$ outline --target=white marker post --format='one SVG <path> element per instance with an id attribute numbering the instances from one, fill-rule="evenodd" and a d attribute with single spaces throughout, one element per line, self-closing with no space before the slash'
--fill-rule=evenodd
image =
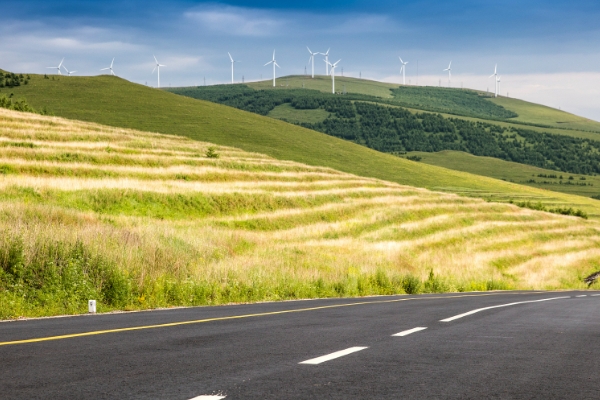
<path id="1" fill-rule="evenodd" d="M 88 312 L 91 313 L 96 313 L 96 300 L 89 300 L 88 303 Z"/>

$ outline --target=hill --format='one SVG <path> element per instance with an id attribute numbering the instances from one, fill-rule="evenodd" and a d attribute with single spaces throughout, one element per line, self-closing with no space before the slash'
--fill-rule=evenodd
<path id="1" fill-rule="evenodd" d="M 496 122 L 506 120 L 516 114 L 491 102 L 485 97 L 473 91 L 440 88 L 418 87 L 402 87 L 391 90 L 394 100 L 359 94 L 335 95 L 307 89 L 256 90 L 244 85 L 219 85 L 210 87 L 176 88 L 169 90 L 175 93 L 194 98 L 212 101 L 259 114 L 278 118 L 386 153 L 401 154 L 407 151 L 435 152 L 445 150 L 463 151 L 474 155 L 492 157 L 558 171 L 588 175 L 600 173 L 600 134 L 590 133 L 596 138 L 585 138 L 534 130 L 526 126 Z M 473 117 L 450 117 L 431 112 L 416 112 L 402 106 L 409 104 L 432 110 L 443 110 Z"/>
<path id="2" fill-rule="evenodd" d="M 85 312 L 88 299 L 98 299 L 100 311 L 171 306 L 334 296 L 524 288 L 582 288 L 581 278 L 600 267 L 600 232 L 598 222 L 421 189 L 271 157 L 172 135 L 162 135 L 0 109 L 0 318 Z M 412 163 L 428 172 L 445 170 Z"/>
<path id="3" fill-rule="evenodd" d="M 455 170 L 462 171 L 538 188 L 582 196 L 600 198 L 600 176 L 594 176 L 563 173 L 502 160 L 490 157 L 478 157 L 467 153 L 454 151 L 442 151 L 433 153 L 421 152 L 408 152 L 405 157 L 415 158 L 421 162 Z"/>
<path id="4" fill-rule="evenodd" d="M 447 191 L 484 198 L 507 201 L 513 199 L 540 201 L 551 207 L 572 207 L 582 209 L 593 218 L 600 217 L 599 203 L 595 200 L 535 189 L 487 178 L 410 161 L 388 154 L 384 154 L 347 141 L 277 120 L 213 103 L 189 98 L 131 83 L 119 78 L 110 76 L 90 77 L 54 77 L 47 79 L 39 75 L 31 75 L 30 84 L 9 89 L 16 99 L 23 97 L 36 109 L 45 109 L 57 116 L 114 126 L 181 136 L 226 146 L 234 146 L 246 151 L 262 153 L 281 160 L 288 160 L 316 166 L 323 166 L 362 176 L 376 178 L 412 186 Z M 1 90 L 0 95 L 5 94 L 7 90 Z"/>
<path id="5" fill-rule="evenodd" d="M 516 122 L 546 127 L 560 128 L 567 134 L 571 131 L 587 131 L 600 132 L 600 122 L 595 121 L 560 110 L 542 105 L 521 100 L 502 96 L 494 98 L 488 93 L 478 91 L 419 86 L 402 86 L 398 84 L 386 83 L 370 80 L 336 76 L 336 91 L 341 93 L 345 89 L 347 93 L 369 95 L 386 99 L 394 99 L 392 90 L 400 88 L 412 89 L 412 95 L 407 95 L 400 99 L 408 107 L 425 110 L 444 112 L 452 111 L 451 114 L 464 115 L 457 109 L 434 108 L 430 101 L 424 102 L 421 92 L 413 89 L 424 89 L 437 91 L 435 98 L 440 98 L 444 93 L 453 92 L 474 92 L 480 94 L 487 101 L 498 105 L 518 115 L 507 120 Z M 331 77 L 318 75 L 313 79 L 307 76 L 289 76 L 278 78 L 279 86 L 275 89 L 290 88 L 301 88 L 312 89 L 331 94 Z M 247 85 L 255 89 L 274 89 L 270 80 L 247 83 Z"/>

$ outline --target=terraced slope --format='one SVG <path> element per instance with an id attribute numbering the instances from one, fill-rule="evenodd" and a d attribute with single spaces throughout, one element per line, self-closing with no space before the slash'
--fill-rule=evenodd
<path id="1" fill-rule="evenodd" d="M 595 222 L 427 190 L 284 160 L 217 145 L 209 152 L 210 144 L 181 137 L 141 132 L 5 110 L 0 111 L 0 317 L 84 312 L 87 298 L 98 298 L 101 310 L 120 308 L 130 309 L 187 304 L 215 304 L 228 302 L 427 291 L 581 287 L 580 278 L 600 267 L 600 226 Z M 208 158 L 206 152 L 219 154 L 219 158 Z"/>
<path id="2" fill-rule="evenodd" d="M 30 84 L 9 89 L 17 98 L 24 97 L 36 109 L 46 108 L 57 116 L 105 124 L 115 127 L 129 128 L 181 136 L 268 155 L 274 158 L 333 168 L 345 172 L 413 186 L 446 191 L 489 199 L 508 201 L 512 199 L 540 201 L 550 206 L 565 206 L 583 209 L 592 218 L 600 217 L 600 209 L 596 200 L 535 189 L 465 173 L 408 161 L 388 154 L 383 154 L 346 141 L 270 118 L 249 113 L 212 103 L 192 99 L 131 83 L 119 78 L 110 76 L 90 77 L 63 77 L 48 79 L 32 74 Z"/>

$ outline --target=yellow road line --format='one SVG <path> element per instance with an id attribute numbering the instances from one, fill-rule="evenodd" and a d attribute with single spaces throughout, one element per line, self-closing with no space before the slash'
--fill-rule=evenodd
<path id="1" fill-rule="evenodd" d="M 167 323 L 123 328 L 119 328 L 69 334 L 20 340 L 0 342 L 0 346 L 24 344 L 68 339 L 82 337 L 114 333 L 170 327 L 195 324 L 258 317 L 320 310 L 345 307 L 374 304 L 381 304 L 408 301 L 421 300 L 448 299 L 470 297 L 478 297 L 505 294 L 517 294 L 515 293 L 484 293 L 482 294 L 477 294 L 446 296 L 407 298 L 388 300 L 369 301 L 341 304 L 278 311 L 230 316 Z M 540 294 L 539 293 L 517 293 L 520 294 Z"/>

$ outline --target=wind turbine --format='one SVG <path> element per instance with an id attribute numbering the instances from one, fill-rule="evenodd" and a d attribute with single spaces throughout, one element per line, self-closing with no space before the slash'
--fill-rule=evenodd
<path id="1" fill-rule="evenodd" d="M 234 63 L 236 62 L 240 62 L 233 59 L 230 53 L 228 52 L 229 57 L 231 61 L 231 65 L 232 81 L 231 83 L 233 84 L 234 82 Z"/>
<path id="2" fill-rule="evenodd" d="M 451 65 L 452 61 L 451 61 L 448 68 L 447 68 L 442 71 L 448 71 L 448 77 L 449 75 L 448 81 L 448 85 L 450 88 L 451 84 Z"/>
<path id="3" fill-rule="evenodd" d="M 326 75 L 329 75 L 329 71 L 328 67 L 331 65 L 328 60 L 328 56 L 329 54 L 330 48 L 329 48 L 326 53 L 319 53 L 325 56 L 325 59 L 324 59 L 326 66 Z"/>
<path id="4" fill-rule="evenodd" d="M 157 75 L 158 81 L 157 88 L 160 88 L 160 67 L 165 67 L 166 65 L 159 64 L 155 56 L 153 56 L 155 60 L 156 64 L 153 70 L 152 71 L 153 74 L 156 69 L 157 71 Z"/>
<path id="5" fill-rule="evenodd" d="M 108 70 L 110 70 L 111 75 L 115 75 L 113 69 L 114 59 L 116 58 L 113 58 L 111 62 L 111 63 L 110 67 L 105 68 L 101 69 L 101 71 Z"/>
<path id="6" fill-rule="evenodd" d="M 497 89 L 496 89 L 497 91 L 496 98 L 497 96 L 500 91 L 500 86 L 501 78 L 499 75 L 496 80 L 497 84 Z"/>
<path id="7" fill-rule="evenodd" d="M 495 97 L 499 96 L 498 95 L 498 85 L 499 81 L 497 73 L 497 65 L 496 63 L 494 73 L 491 75 L 490 76 L 488 79 L 494 77 L 495 79 Z"/>
<path id="8" fill-rule="evenodd" d="M 317 52 L 313 53 L 307 46 L 307 48 L 310 54 L 309 62 L 311 62 L 312 66 L 312 73 L 311 78 L 314 78 L 314 56 L 319 54 L 321 54 Z"/>
<path id="9" fill-rule="evenodd" d="M 401 64 L 402 64 L 400 72 L 402 73 L 403 79 L 403 85 L 405 85 L 405 69 L 408 62 L 403 62 L 402 58 L 400 56 L 399 59 Z"/>
<path id="10" fill-rule="evenodd" d="M 49 69 L 57 69 L 58 73 L 58 75 L 62 75 L 61 70 L 62 65 L 64 61 L 64 58 L 63 58 L 60 63 L 57 67 L 46 67 Z"/>
<path id="11" fill-rule="evenodd" d="M 277 63 L 275 59 L 275 51 L 274 49 L 273 55 L 273 59 L 264 65 L 265 66 L 270 65 L 268 64 L 273 64 L 273 87 L 277 86 L 276 85 L 276 71 L 275 67 L 281 68 Z"/>
<path id="12" fill-rule="evenodd" d="M 66 68 L 67 67 L 63 65 L 64 70 L 67 72 L 68 76 L 72 76 L 70 75 L 74 73 L 78 71 L 70 71 Z"/>
<path id="13" fill-rule="evenodd" d="M 332 78 L 332 93 L 335 94 L 335 69 L 337 66 L 337 65 L 341 60 L 341 59 L 339 60 L 333 64 L 332 64 L 327 61 L 326 61 L 329 67 L 330 65 L 331 69 L 330 71 Z"/>

